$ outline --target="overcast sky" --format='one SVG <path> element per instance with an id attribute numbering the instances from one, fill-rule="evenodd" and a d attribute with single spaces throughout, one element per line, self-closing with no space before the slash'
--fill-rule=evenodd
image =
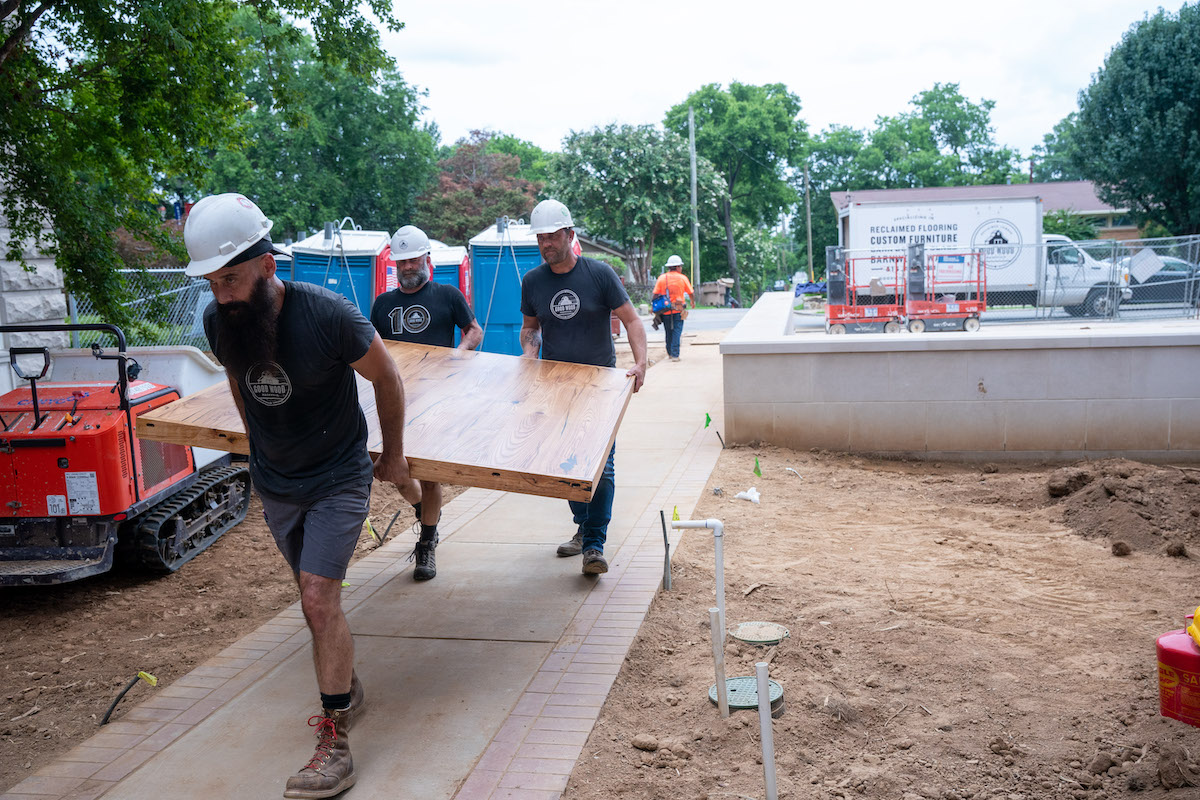
<path id="1" fill-rule="evenodd" d="M 558 150 L 566 133 L 609 123 L 660 124 L 667 109 L 706 83 L 783 83 L 803 101 L 801 115 L 814 134 L 834 123 L 869 128 L 877 116 L 903 112 L 914 95 L 938 82 L 956 82 L 971 101 L 993 100 L 996 140 L 1027 154 L 1058 121 L 1077 107 L 1077 97 L 1131 24 L 1158 10 L 1158 4 L 1133 0 L 1012 0 L 1002 3 L 852 1 L 812 3 L 776 0 L 676 3 L 630 0 L 504 3 L 484 0 L 446 0 L 436 3 L 396 3 L 396 15 L 407 24 L 400 33 L 385 32 L 383 41 L 407 81 L 427 91 L 425 119 L 436 123 L 446 144 L 479 127 L 514 134 L 549 150 Z M 1178 0 L 1165 8 L 1178 12 Z"/>

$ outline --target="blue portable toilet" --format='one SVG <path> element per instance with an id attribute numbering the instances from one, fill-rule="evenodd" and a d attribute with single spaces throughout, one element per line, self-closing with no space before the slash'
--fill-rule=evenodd
<path id="1" fill-rule="evenodd" d="M 277 274 L 281 279 L 294 280 L 293 265 L 292 255 L 275 255 Z M 290 250 L 290 246 L 284 246 L 279 249 Z"/>
<path id="2" fill-rule="evenodd" d="M 488 352 L 521 356 L 520 332 L 524 319 L 520 309 L 520 283 L 525 274 L 543 262 L 535 235 L 531 233 L 529 223 L 501 220 L 499 229 L 494 224 L 469 241 L 474 302 L 473 307 L 477 320 L 484 330 L 484 337 L 479 349 Z"/>
<path id="3" fill-rule="evenodd" d="M 291 247 L 293 261 L 292 274 L 293 280 L 316 284 L 347 297 L 367 317 L 376 296 L 395 284 L 395 265 L 390 256 L 390 234 L 386 232 L 344 229 L 333 233 L 331 238 L 326 238 L 323 232 L 294 243 Z"/>
<path id="4" fill-rule="evenodd" d="M 431 240 L 431 247 L 430 256 L 433 266 L 432 279 L 437 283 L 452 286 L 459 289 L 470 302 L 470 280 L 464 280 L 465 276 L 464 262 L 466 262 L 467 248 L 462 246 L 449 246 L 437 240 Z"/>

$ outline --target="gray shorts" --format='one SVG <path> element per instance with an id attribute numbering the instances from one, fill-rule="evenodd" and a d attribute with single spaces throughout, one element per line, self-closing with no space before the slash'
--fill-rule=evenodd
<path id="1" fill-rule="evenodd" d="M 370 484 L 360 487 L 349 487 L 317 500 L 296 503 L 270 499 L 260 494 L 265 520 L 281 552 L 295 573 L 304 572 L 336 580 L 343 580 L 369 509 Z"/>

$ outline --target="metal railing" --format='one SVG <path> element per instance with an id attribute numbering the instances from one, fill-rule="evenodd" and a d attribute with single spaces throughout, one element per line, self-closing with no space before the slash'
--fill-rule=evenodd
<path id="1" fill-rule="evenodd" d="M 979 247 L 987 272 L 987 307 L 983 320 L 1063 320 L 1080 317 L 1102 320 L 1129 320 L 1197 318 L 1200 307 L 1200 236 L 1129 240 L 1047 241 L 1035 245 Z M 842 249 L 841 258 L 869 265 L 877 260 L 882 271 L 888 256 L 902 255 L 902 251 L 886 252 Z M 936 257 L 940 251 L 929 247 L 927 254 Z M 864 283 L 873 275 L 863 274 Z"/>

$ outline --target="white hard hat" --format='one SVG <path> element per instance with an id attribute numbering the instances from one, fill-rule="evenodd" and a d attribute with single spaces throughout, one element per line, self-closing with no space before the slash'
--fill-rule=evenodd
<path id="1" fill-rule="evenodd" d="M 564 204 L 554 199 L 548 199 L 542 201 L 535 206 L 530 216 L 530 234 L 536 234 L 553 233 L 561 229 L 575 227 L 570 212 Z"/>
<path id="2" fill-rule="evenodd" d="M 185 269 L 185 275 L 192 277 L 204 276 L 229 265 L 239 263 L 267 252 L 286 254 L 272 243 L 268 234 L 273 224 L 254 203 L 243 195 L 234 193 L 205 196 L 192 207 L 184 227 L 184 240 L 191 260 Z"/>
<path id="3" fill-rule="evenodd" d="M 431 244 L 427 235 L 420 229 L 414 226 L 409 225 L 400 228 L 391 238 L 391 256 L 396 262 L 418 257 L 427 254 L 431 251 Z"/>
<path id="4" fill-rule="evenodd" d="M 679 255 L 671 255 L 668 259 L 665 265 L 666 269 L 677 266 L 683 266 L 683 261 Z"/>

